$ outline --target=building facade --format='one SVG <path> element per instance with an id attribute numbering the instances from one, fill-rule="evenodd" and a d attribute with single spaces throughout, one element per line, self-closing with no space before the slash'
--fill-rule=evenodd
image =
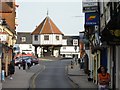
<path id="1" fill-rule="evenodd" d="M 32 33 L 32 43 L 34 47 L 35 45 L 35 53 L 36 55 L 41 57 L 46 56 L 51 56 L 58 57 L 60 53 L 60 48 L 62 45 L 62 38 L 63 34 L 57 27 L 50 18 L 48 15 L 36 28 Z M 38 49 L 39 47 L 39 51 Z"/>
<path id="2" fill-rule="evenodd" d="M 8 70 L 8 66 L 10 62 L 13 58 L 13 47 L 16 41 L 16 30 L 15 32 L 16 28 L 15 22 L 16 12 L 16 5 L 14 0 L 14 2 L 11 0 L 11 2 L 0 2 L 0 7 L 1 5 L 0 12 L 0 62 L 1 60 L 0 65 L 1 69 L 0 70 L 1 80 L 4 80 L 5 76 L 8 76 L 9 75 Z M 4 77 L 1 75 L 3 74 L 2 71 L 4 71 Z"/>
<path id="3" fill-rule="evenodd" d="M 120 71 L 118 67 L 119 67 L 120 62 L 118 54 L 120 50 L 120 17 L 119 19 L 120 15 L 120 1 L 118 0 L 115 1 L 117 2 L 101 2 L 99 3 L 100 7 L 100 25 L 101 39 L 103 46 L 107 46 L 106 49 L 107 55 L 106 53 L 107 57 L 106 55 L 107 59 L 107 63 L 108 71 L 110 72 L 111 76 L 111 88 L 116 89 L 114 88 L 120 89 L 119 82 L 120 84 Z"/>
<path id="4" fill-rule="evenodd" d="M 61 55 L 66 58 L 74 58 L 76 56 L 78 58 L 80 58 L 79 47 L 79 36 L 63 36 L 62 47 L 60 49 L 60 55 Z"/>
<path id="5" fill-rule="evenodd" d="M 111 80 L 110 85 L 111 89 L 120 89 L 119 82 L 120 84 L 120 72 L 118 67 L 119 67 L 120 62 L 118 52 L 119 54 L 120 48 L 120 13 L 120 2 L 119 0 L 113 1 L 111 1 L 107 0 L 109 1 L 98 2 L 98 7 L 95 13 L 97 13 L 97 16 L 94 15 L 93 12 L 85 13 L 86 14 L 85 21 L 85 35 L 86 37 L 89 41 L 89 46 L 86 47 L 89 47 L 89 51 L 90 57 L 89 56 L 90 61 L 89 65 L 92 67 L 89 67 L 90 71 L 92 71 L 91 78 L 92 78 L 94 83 L 98 84 L 97 70 L 100 66 L 101 65 L 107 67 L 108 71 L 109 72 L 111 76 Z M 97 17 L 98 15 L 98 20 L 96 19 L 98 22 L 95 21 L 95 17 Z M 96 23 L 96 25 L 92 25 Z M 86 15 L 89 14 L 91 15 Z"/>
<path id="6" fill-rule="evenodd" d="M 30 53 L 35 54 L 35 49 L 33 45 L 32 44 L 32 37 L 31 32 L 17 32 L 17 40 L 15 46 L 14 44 L 14 48 L 16 48 L 15 52 L 17 53 L 15 54 L 20 53 L 27 53 L 25 54 Z"/>

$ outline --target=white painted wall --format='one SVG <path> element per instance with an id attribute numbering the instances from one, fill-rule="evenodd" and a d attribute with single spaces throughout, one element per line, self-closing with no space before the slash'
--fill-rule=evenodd
<path id="1" fill-rule="evenodd" d="M 79 47 L 77 45 L 77 50 L 75 52 L 74 46 L 62 46 L 60 49 L 60 54 L 66 54 L 64 55 L 72 54 L 70 55 L 77 54 L 78 56 L 79 59 L 80 57 Z"/>
<path id="2" fill-rule="evenodd" d="M 44 40 L 44 35 L 41 35 L 40 36 L 40 42 L 41 40 L 40 44 L 43 45 L 62 45 L 62 35 L 56 34 L 44 34 L 47 35 L 49 35 L 49 40 Z M 59 40 L 56 40 L 56 36 L 59 36 Z"/>
<path id="3" fill-rule="evenodd" d="M 35 35 L 32 36 L 32 38 L 33 44 L 42 45 L 61 45 L 62 43 L 62 35 L 60 34 L 45 34 L 41 35 L 38 35 L 38 41 L 35 41 L 34 37 Z M 49 40 L 44 40 L 44 35 L 49 35 Z M 59 40 L 56 39 L 56 36 L 59 36 Z"/>
<path id="4" fill-rule="evenodd" d="M 35 49 L 34 46 L 32 46 L 32 44 L 19 44 L 21 54 L 22 52 L 29 53 L 35 53 Z M 22 51 L 24 50 L 31 50 L 29 51 Z M 30 48 L 31 45 L 32 47 Z"/>
<path id="5" fill-rule="evenodd" d="M 77 50 L 75 52 L 74 46 L 63 46 L 60 48 L 60 52 L 63 53 L 72 53 L 79 52 L 79 47 L 77 45 Z"/>

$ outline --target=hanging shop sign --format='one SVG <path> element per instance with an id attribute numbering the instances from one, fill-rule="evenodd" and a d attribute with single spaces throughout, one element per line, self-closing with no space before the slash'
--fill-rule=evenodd
<path id="1" fill-rule="evenodd" d="M 112 38 L 110 39 L 112 40 L 108 41 L 108 44 L 113 45 L 120 45 L 120 30 L 109 30 L 110 33 Z"/>
<path id="2" fill-rule="evenodd" d="M 99 17 L 98 13 L 85 13 L 85 25 L 88 26 L 92 26 L 100 24 L 99 23 Z"/>

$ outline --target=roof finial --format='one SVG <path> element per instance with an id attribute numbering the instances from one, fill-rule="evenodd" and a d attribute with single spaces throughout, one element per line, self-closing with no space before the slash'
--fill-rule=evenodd
<path id="1" fill-rule="evenodd" d="M 48 9 L 47 8 L 47 17 L 49 13 Z"/>

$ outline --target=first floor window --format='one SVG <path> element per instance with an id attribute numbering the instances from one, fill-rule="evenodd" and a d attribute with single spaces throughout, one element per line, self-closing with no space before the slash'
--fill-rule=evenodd
<path id="1" fill-rule="evenodd" d="M 35 35 L 34 38 L 35 41 L 38 41 L 38 35 Z"/>
<path id="2" fill-rule="evenodd" d="M 59 40 L 59 36 L 56 36 L 56 40 Z"/>
<path id="3" fill-rule="evenodd" d="M 25 37 L 21 37 L 21 42 L 26 42 L 26 37 L 24 36 Z"/>
<path id="4" fill-rule="evenodd" d="M 44 40 L 49 40 L 49 35 L 44 35 Z"/>

